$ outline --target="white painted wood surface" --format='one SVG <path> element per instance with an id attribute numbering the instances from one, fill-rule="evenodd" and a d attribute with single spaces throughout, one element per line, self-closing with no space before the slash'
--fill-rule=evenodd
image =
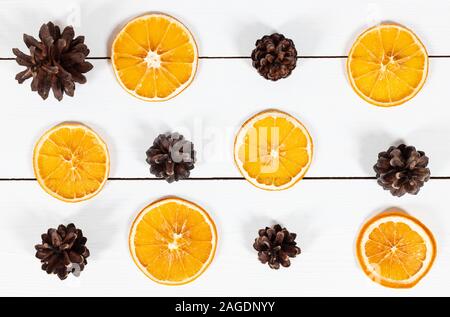
<path id="1" fill-rule="evenodd" d="M 103 136 L 110 147 L 113 178 L 150 178 L 144 152 L 158 133 L 176 129 L 194 140 L 200 159 L 191 176 L 198 178 L 235 177 L 240 176 L 232 161 L 232 144 L 235 130 L 251 115 L 266 108 L 279 108 L 295 115 L 308 127 L 315 141 L 315 157 L 307 177 L 338 177 L 373 176 L 372 168 L 378 152 L 401 140 L 417 146 L 430 156 L 430 167 L 434 176 L 450 176 L 450 144 L 448 75 L 450 71 L 450 57 L 431 58 L 429 78 L 423 90 L 410 102 L 397 108 L 383 109 L 372 106 L 359 99 L 349 86 L 345 72 L 345 58 L 330 58 L 345 55 L 356 35 L 375 21 L 390 20 L 402 23 L 416 31 L 427 47 L 430 55 L 450 55 L 450 1 L 374 1 L 348 0 L 338 1 L 286 1 L 278 8 L 273 8 L 273 1 L 215 1 L 197 0 L 147 1 L 129 0 L 125 2 L 109 0 L 84 1 L 16 0 L 0 2 L 0 58 L 12 57 L 11 47 L 24 48 L 22 33 L 36 34 L 41 24 L 50 20 L 63 24 L 74 23 L 77 33 L 85 35 L 93 57 L 106 57 L 115 31 L 129 18 L 150 11 L 168 12 L 181 20 L 194 32 L 202 57 L 249 56 L 256 39 L 269 32 L 278 31 L 293 39 L 301 56 L 320 56 L 326 58 L 301 58 L 298 67 L 288 79 L 273 83 L 262 79 L 251 66 L 249 59 L 201 59 L 196 79 L 186 91 L 171 101 L 155 104 L 142 102 L 126 94 L 116 82 L 108 60 L 93 60 L 94 70 L 88 73 L 88 85 L 77 86 L 75 98 L 66 98 L 60 103 L 50 99 L 44 102 L 24 84 L 19 86 L 13 78 L 21 68 L 12 60 L 0 60 L 0 84 L 2 95 L 0 110 L 0 142 L 2 150 L 0 162 L 0 271 L 0 295 L 136 295 L 140 296 L 225 295 L 257 296 L 346 295 L 408 296 L 413 295 L 450 295 L 450 214 L 447 209 L 450 180 L 431 180 L 416 197 L 394 198 L 377 186 L 374 180 L 304 180 L 291 189 L 276 194 L 259 190 L 242 180 L 193 180 L 170 184 L 156 180 L 137 181 L 111 180 L 96 198 L 79 204 L 64 204 L 45 194 L 34 181 L 17 181 L 22 178 L 34 178 L 30 159 L 34 143 L 45 130 L 62 121 L 75 120 L 88 124 Z M 132 219 L 142 207 L 156 199 L 167 195 L 180 195 L 204 206 L 216 220 L 219 231 L 219 245 L 216 259 L 206 273 L 194 283 L 181 287 L 162 287 L 147 279 L 133 264 L 127 251 L 127 235 Z M 354 256 L 354 239 L 362 222 L 371 215 L 393 205 L 401 207 L 422 220 L 435 233 L 439 247 L 437 260 L 429 275 L 414 289 L 405 291 L 390 290 L 370 282 L 357 266 Z M 48 227 L 72 221 L 85 230 L 92 256 L 80 278 L 61 282 L 55 277 L 46 277 L 34 255 L 33 246 Z M 251 245 L 258 228 L 277 220 L 298 233 L 303 254 L 294 260 L 291 269 L 275 272 L 258 263 Z M 267 282 L 278 285 L 267 289 Z"/>
<path id="2" fill-rule="evenodd" d="M 447 188 L 442 181 L 432 180 L 420 197 L 406 197 L 399 200 L 384 193 L 371 181 L 304 181 L 288 191 L 266 194 L 242 181 L 188 181 L 173 185 L 158 181 L 111 181 L 95 199 L 84 203 L 68 204 L 51 199 L 33 182 L 0 183 L 2 219 L 0 223 L 0 240 L 9 242 L 1 245 L 0 294 L 5 295 L 74 295 L 195 296 L 347 296 L 378 295 L 383 296 L 448 295 L 450 252 L 448 229 L 450 225 L 450 214 L 446 205 Z M 145 277 L 133 263 L 128 253 L 127 238 L 132 220 L 147 203 L 167 194 L 177 195 L 196 202 L 207 209 L 217 224 L 219 240 L 216 257 L 207 271 L 193 283 L 179 287 L 160 286 Z M 393 205 L 399 205 L 423 221 L 435 233 L 438 243 L 439 253 L 433 268 L 425 279 L 412 290 L 393 290 L 384 288 L 370 281 L 359 268 L 354 257 L 354 242 L 360 226 L 366 218 Z M 45 275 L 33 253 L 33 245 L 48 225 L 71 221 L 82 227 L 87 237 L 92 256 L 87 267 L 80 277 L 61 282 L 55 277 Z M 290 269 L 275 271 L 258 263 L 251 245 L 258 229 L 275 221 L 280 222 L 299 234 L 298 239 L 304 253 L 292 260 Z"/>

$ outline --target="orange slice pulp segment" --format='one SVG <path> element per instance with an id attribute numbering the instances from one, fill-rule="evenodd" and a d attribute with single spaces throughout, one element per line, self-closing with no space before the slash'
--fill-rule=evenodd
<path id="1" fill-rule="evenodd" d="M 76 202 L 88 199 L 97 194 L 105 184 L 109 174 L 109 156 L 107 147 L 103 140 L 91 129 L 82 124 L 76 123 L 63 123 L 54 127 L 45 133 L 39 140 L 34 148 L 33 163 L 34 171 L 38 182 L 44 190 L 53 196 L 61 200 L 69 202 Z"/>
<path id="2" fill-rule="evenodd" d="M 131 228 L 129 240 L 130 252 L 135 263 L 146 276 L 159 283 L 169 285 L 179 285 L 189 283 L 201 275 L 208 267 L 214 256 L 217 243 L 217 234 L 215 224 L 206 211 L 195 204 L 179 198 L 167 198 L 155 202 L 144 208 L 136 218 Z"/>
<path id="3" fill-rule="evenodd" d="M 380 284 L 388 287 L 397 288 L 409 288 L 414 286 L 424 277 L 431 267 L 434 261 L 436 254 L 436 243 L 432 234 L 427 227 L 426 227 L 415 218 L 403 212 L 397 211 L 390 211 L 381 214 L 371 219 L 364 225 L 359 234 L 357 241 L 357 258 L 363 270 L 371 279 Z"/>
<path id="4" fill-rule="evenodd" d="M 381 24 L 366 30 L 357 38 L 350 51 L 347 62 L 347 70 L 350 83 L 357 94 L 369 103 L 379 106 L 387 107 L 399 105 L 413 98 L 421 89 L 425 82 L 428 71 L 428 57 L 425 47 L 414 33 L 405 27 L 394 24 Z"/>
<path id="5" fill-rule="evenodd" d="M 313 151 L 313 142 L 306 128 L 297 119 L 286 113 L 276 110 L 268 110 L 257 114 L 248 120 L 241 128 L 236 136 L 234 150 L 234 156 L 237 167 L 243 176 L 251 183 L 260 188 L 268 190 L 282 190 L 290 187 L 300 180 L 306 173 L 311 163 Z"/>
<path id="6" fill-rule="evenodd" d="M 124 89 L 134 96 L 147 101 L 164 101 L 172 98 L 189 86 L 193 79 L 197 68 L 198 54 L 196 44 L 192 35 L 186 27 L 174 18 L 164 14 L 156 13 L 139 17 L 132 20 L 119 32 L 112 45 L 112 65 L 119 82 Z"/>

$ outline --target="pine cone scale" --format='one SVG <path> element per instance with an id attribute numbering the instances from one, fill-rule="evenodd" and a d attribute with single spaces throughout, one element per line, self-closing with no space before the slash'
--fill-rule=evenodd
<path id="1" fill-rule="evenodd" d="M 293 257 L 299 254 L 299 250 L 294 246 L 286 246 L 288 247 L 284 247 L 283 249 L 289 257 Z"/>
<path id="2" fill-rule="evenodd" d="M 26 80 L 32 77 L 33 75 L 31 71 L 27 69 L 19 73 L 15 76 L 15 78 L 19 83 L 23 83 Z"/>
<path id="3" fill-rule="evenodd" d="M 36 39 L 32 36 L 25 34 L 23 36 L 23 40 L 26 45 L 28 48 L 35 47 L 40 48 L 42 51 L 44 47 L 43 47 L 42 43 L 41 43 Z"/>
<path id="4" fill-rule="evenodd" d="M 269 261 L 270 257 L 267 252 L 260 252 L 260 254 L 258 256 L 259 260 L 264 264 L 265 264 Z"/>

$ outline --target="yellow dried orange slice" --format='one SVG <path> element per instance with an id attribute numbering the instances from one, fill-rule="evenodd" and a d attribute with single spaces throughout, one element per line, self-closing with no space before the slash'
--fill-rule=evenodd
<path id="1" fill-rule="evenodd" d="M 34 172 L 37 180 L 41 187 L 49 194 L 63 201 L 70 202 L 76 202 L 89 199 L 96 195 L 103 187 L 108 178 L 110 164 L 108 150 L 105 143 L 94 131 L 82 124 L 78 123 L 67 122 L 57 125 L 45 133 L 39 140 L 34 148 L 33 161 Z"/>
<path id="2" fill-rule="evenodd" d="M 163 101 L 173 98 L 189 86 L 195 75 L 198 62 L 198 50 L 194 39 L 191 33 L 181 22 L 170 16 L 159 13 L 153 13 L 135 18 L 126 24 L 116 37 L 112 45 L 111 59 L 114 71 L 119 82 L 124 89 L 132 95 L 146 101 Z"/>
<path id="3" fill-rule="evenodd" d="M 291 187 L 303 177 L 307 171 L 311 163 L 313 152 L 313 143 L 309 133 L 302 123 L 287 113 L 277 110 L 267 110 L 257 114 L 244 123 L 236 136 L 234 147 L 234 157 L 236 165 L 243 176 L 251 183 L 259 188 L 267 190 L 282 190 Z"/>
<path id="4" fill-rule="evenodd" d="M 215 224 L 206 211 L 194 203 L 179 198 L 173 197 L 159 200 L 150 204 L 141 211 L 134 221 L 130 231 L 129 242 L 130 252 L 135 263 L 146 276 L 158 283 L 169 285 L 179 285 L 189 283 L 198 277 L 207 269 L 214 257 L 217 243 L 217 234 Z"/>
<path id="5" fill-rule="evenodd" d="M 402 211 L 390 210 L 379 215 L 369 220 L 362 228 L 357 239 L 356 250 L 358 260 L 364 272 L 374 281 L 384 286 L 394 288 L 410 288 L 417 284 L 427 273 L 430 269 L 434 261 L 436 254 L 436 242 L 430 230 L 418 220 Z"/>
<path id="6" fill-rule="evenodd" d="M 368 29 L 359 36 L 350 50 L 347 62 L 347 70 L 350 83 L 357 94 L 369 103 L 379 106 L 386 107 L 399 105 L 413 98 L 421 89 L 426 81 L 428 70 L 428 56 L 425 47 L 416 35 L 405 27 L 395 24 L 381 24 Z"/>

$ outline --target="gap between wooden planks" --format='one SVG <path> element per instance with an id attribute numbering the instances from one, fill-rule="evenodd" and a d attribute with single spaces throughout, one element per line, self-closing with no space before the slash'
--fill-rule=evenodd
<path id="1" fill-rule="evenodd" d="M 332 177 L 324 176 L 322 177 L 305 177 L 301 180 L 311 181 L 332 180 L 346 181 L 359 180 L 376 180 L 376 176 L 336 176 Z M 246 179 L 242 177 L 192 177 L 185 179 L 180 180 L 182 181 L 243 181 Z M 109 177 L 107 181 L 164 181 L 164 178 L 146 177 Z M 36 181 L 36 178 L 0 178 L 0 182 L 17 181 Z M 450 176 L 432 176 L 429 180 L 450 180 Z"/>
<path id="2" fill-rule="evenodd" d="M 345 55 L 307 55 L 303 56 L 297 56 L 298 59 L 345 59 L 349 56 Z M 249 56 L 200 56 L 197 58 L 202 59 L 251 59 L 251 57 Z M 87 60 L 110 60 L 110 57 L 86 57 Z M 450 55 L 430 55 L 427 57 L 432 58 L 450 58 Z M 0 61 L 11 61 L 15 60 L 15 57 L 0 57 Z"/>

